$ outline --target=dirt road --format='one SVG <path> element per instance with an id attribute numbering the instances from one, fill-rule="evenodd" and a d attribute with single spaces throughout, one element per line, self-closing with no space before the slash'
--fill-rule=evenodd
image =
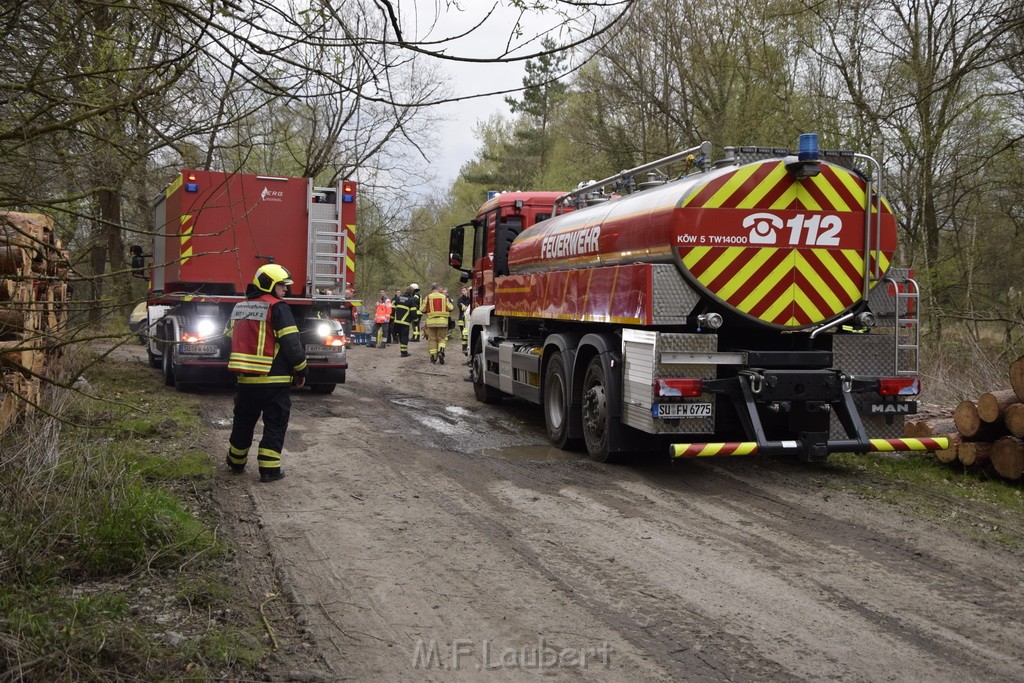
<path id="1" fill-rule="evenodd" d="M 1010 681 L 1024 679 L 1024 565 L 1020 551 L 974 537 L 858 492 L 867 484 L 858 474 L 775 459 L 728 459 L 672 464 L 656 459 L 630 466 L 602 465 L 547 447 L 540 410 L 514 401 L 494 406 L 476 403 L 456 350 L 446 366 L 431 366 L 423 343 L 411 345 L 413 358 L 399 358 L 397 349 L 352 348 L 349 381 L 329 397 L 296 392 L 281 482 L 260 485 L 254 471 L 240 477 L 219 473 L 228 514 L 265 535 L 280 577 L 326 663 L 331 680 L 507 680 L 544 675 L 573 680 L 846 680 Z M 222 454 L 230 420 L 230 395 L 208 394 L 206 419 L 216 428 L 209 451 Z"/>

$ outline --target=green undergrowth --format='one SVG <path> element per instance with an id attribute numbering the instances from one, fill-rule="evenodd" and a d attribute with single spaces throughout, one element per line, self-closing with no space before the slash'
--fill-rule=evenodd
<path id="1" fill-rule="evenodd" d="M 828 467 L 839 472 L 857 473 L 855 485 L 840 476 L 833 480 L 833 485 L 898 506 L 901 510 L 943 524 L 966 534 L 1001 544 L 1015 550 L 1024 550 L 1024 484 L 1003 480 L 986 468 L 967 469 L 962 466 L 941 464 L 932 454 L 911 454 L 900 456 L 836 454 L 830 456 Z"/>
<path id="2" fill-rule="evenodd" d="M 49 388 L 45 397 L 46 415 L 36 412 L 0 439 L 0 477 L 4 482 L 0 505 L 0 680 L 206 680 L 249 676 L 269 650 L 259 615 L 240 607 L 239 583 L 230 580 L 232 551 L 218 539 L 211 501 L 213 468 L 203 445 L 205 429 L 198 416 L 197 398 L 164 389 L 157 374 L 138 362 L 114 355 L 66 359 L 72 376 L 82 375 L 76 390 Z"/>

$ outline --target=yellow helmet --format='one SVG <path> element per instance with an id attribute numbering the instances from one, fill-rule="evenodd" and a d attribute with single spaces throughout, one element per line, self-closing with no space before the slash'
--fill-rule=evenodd
<path id="1" fill-rule="evenodd" d="M 289 271 L 282 266 L 277 264 L 272 263 L 261 266 L 257 271 L 253 279 L 253 283 L 257 289 L 266 293 L 272 293 L 276 284 L 282 284 L 289 285 L 293 283 Z"/>

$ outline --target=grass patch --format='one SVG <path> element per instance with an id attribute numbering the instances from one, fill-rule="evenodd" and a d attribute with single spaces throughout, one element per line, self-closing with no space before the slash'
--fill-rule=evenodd
<path id="1" fill-rule="evenodd" d="M 0 501 L 0 645 L 0 678 L 7 680 L 201 680 L 254 677 L 257 664 L 269 654 L 260 615 L 248 602 L 243 583 L 229 580 L 232 551 L 216 538 L 211 498 L 213 469 L 204 447 L 206 428 L 199 417 L 197 398 L 163 388 L 158 373 L 134 362 L 95 355 L 68 359 L 68 377 L 86 377 L 79 392 L 50 388 L 45 399 L 50 416 L 38 413 L 0 441 L 0 473 L 5 485 Z"/>
<path id="2" fill-rule="evenodd" d="M 871 455 L 833 454 L 829 459 L 828 467 L 841 472 L 856 473 L 856 485 L 842 479 L 835 480 L 834 485 L 867 497 L 879 499 L 900 507 L 903 512 L 911 512 L 930 520 L 950 525 L 954 529 L 972 536 L 996 542 L 1014 549 L 1024 549 L 1024 487 L 1021 482 L 1009 482 L 982 468 L 967 469 L 953 465 L 944 465 L 928 454 L 913 453 L 902 457 Z"/>

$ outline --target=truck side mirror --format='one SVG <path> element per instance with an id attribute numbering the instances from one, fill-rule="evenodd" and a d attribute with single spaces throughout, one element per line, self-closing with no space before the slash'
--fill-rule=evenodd
<path id="1" fill-rule="evenodd" d="M 464 224 L 451 228 L 449 248 L 449 263 L 453 268 L 462 269 L 463 258 L 462 256 L 464 248 Z"/>

